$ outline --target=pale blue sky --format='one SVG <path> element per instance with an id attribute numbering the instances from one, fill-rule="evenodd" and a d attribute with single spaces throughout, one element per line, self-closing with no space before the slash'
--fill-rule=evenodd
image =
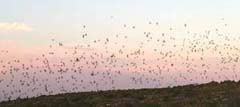
<path id="1" fill-rule="evenodd" d="M 196 21 L 201 20 L 204 18 L 211 21 L 215 19 L 217 20 L 223 17 L 232 20 L 231 18 L 238 19 L 240 11 L 240 6 L 239 8 L 240 0 L 5 0 L 0 2 L 0 23 L 23 23 L 34 29 L 30 32 L 17 32 L 0 33 L 0 40 L 14 40 L 26 43 L 42 44 L 47 43 L 47 40 L 51 34 L 58 35 L 62 39 L 66 41 L 75 41 L 82 32 L 82 25 L 87 25 L 88 29 L 88 32 L 93 32 L 91 37 L 94 38 L 98 36 L 97 33 L 108 32 L 106 31 L 112 32 L 119 27 L 124 23 L 131 24 L 138 26 L 142 26 L 149 21 L 153 20 L 157 20 L 162 21 L 166 24 L 171 24 L 177 21 L 184 23 L 188 20 Z M 115 22 L 111 22 L 110 16 L 113 16 Z"/>

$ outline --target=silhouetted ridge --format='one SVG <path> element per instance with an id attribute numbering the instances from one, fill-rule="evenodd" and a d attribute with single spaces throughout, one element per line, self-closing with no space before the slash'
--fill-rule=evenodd
<path id="1" fill-rule="evenodd" d="M 13 101 L 5 102 L 0 103 L 0 107 L 60 107 L 90 107 L 94 106 L 99 107 L 143 107 L 166 106 L 176 106 L 180 107 L 191 106 L 211 106 L 236 107 L 240 107 L 240 82 L 230 81 L 219 82 L 212 82 L 204 84 L 195 84 L 183 86 L 178 86 L 170 88 L 148 89 L 141 89 L 119 90 L 115 90 L 103 91 L 91 92 L 69 93 L 56 95 L 42 96 L 35 98 L 18 99 Z"/>

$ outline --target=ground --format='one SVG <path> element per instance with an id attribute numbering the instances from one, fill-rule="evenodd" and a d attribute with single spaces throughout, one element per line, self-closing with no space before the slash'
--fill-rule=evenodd
<path id="1" fill-rule="evenodd" d="M 126 90 L 103 91 L 93 92 L 89 92 L 71 93 L 55 95 L 47 96 L 41 96 L 36 98 L 22 99 L 18 99 L 13 101 L 9 101 L 0 103 L 0 107 L 240 107 L 240 82 L 227 81 L 219 83 L 215 82 L 211 82 L 206 84 L 196 85 L 190 85 L 165 88 L 155 89 L 148 89 Z"/>

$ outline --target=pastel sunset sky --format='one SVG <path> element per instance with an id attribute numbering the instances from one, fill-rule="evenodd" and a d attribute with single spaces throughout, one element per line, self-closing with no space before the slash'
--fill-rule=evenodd
<path id="1" fill-rule="evenodd" d="M 121 27 L 125 24 L 132 26 L 136 26 L 136 32 L 142 33 L 144 30 L 153 29 L 147 25 L 149 21 L 155 22 L 159 22 L 160 29 L 163 33 L 167 27 L 181 27 L 185 23 L 189 24 L 192 30 L 197 32 L 201 32 L 205 30 L 205 28 L 211 28 L 217 26 L 222 23 L 220 18 L 224 18 L 226 23 L 230 24 L 234 31 L 238 30 L 237 27 L 240 23 L 238 20 L 240 17 L 240 13 L 239 0 L 186 0 L 129 0 L 100 0 L 102 1 L 94 0 L 72 0 L 68 1 L 64 0 L 39 0 L 41 1 L 33 0 L 5 0 L 0 2 L 0 38 L 1 42 L 11 41 L 26 46 L 40 46 L 45 44 L 49 44 L 49 38 L 57 38 L 58 40 L 62 40 L 69 43 L 75 42 L 83 32 L 82 26 L 87 25 L 87 30 L 90 39 L 100 38 L 121 32 L 130 33 L 135 33 L 128 31 L 123 31 Z M 132 38 L 136 38 L 140 39 L 143 38 L 136 35 L 132 35 Z"/>
<path id="2" fill-rule="evenodd" d="M 38 96 L 44 94 L 53 94 L 66 92 L 81 91 L 118 89 L 135 88 L 148 88 L 163 87 L 179 85 L 201 83 L 213 81 L 232 80 L 240 80 L 239 62 L 240 54 L 240 9 L 240 0 L 2 0 L 0 4 L 0 100 L 6 100 L 10 95 L 11 91 L 20 88 L 25 90 L 21 93 L 14 94 L 14 98 L 30 96 Z M 36 77 L 40 81 L 37 85 L 31 81 Z M 19 80 L 26 82 L 31 85 L 26 86 L 19 83 Z"/>

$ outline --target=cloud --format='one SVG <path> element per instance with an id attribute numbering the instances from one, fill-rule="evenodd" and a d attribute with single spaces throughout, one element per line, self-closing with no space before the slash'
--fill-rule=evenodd
<path id="1" fill-rule="evenodd" d="M 15 32 L 17 31 L 20 32 L 18 31 L 23 32 L 31 32 L 33 29 L 29 26 L 23 23 L 18 23 L 16 22 L 12 23 L 0 22 L 0 32 Z"/>
<path id="2" fill-rule="evenodd" d="M 69 44 L 64 44 L 63 47 L 65 49 L 73 49 L 82 50 L 89 51 L 93 51 L 96 49 L 92 48 L 84 47 L 84 45 L 79 45 L 68 43 Z"/>

